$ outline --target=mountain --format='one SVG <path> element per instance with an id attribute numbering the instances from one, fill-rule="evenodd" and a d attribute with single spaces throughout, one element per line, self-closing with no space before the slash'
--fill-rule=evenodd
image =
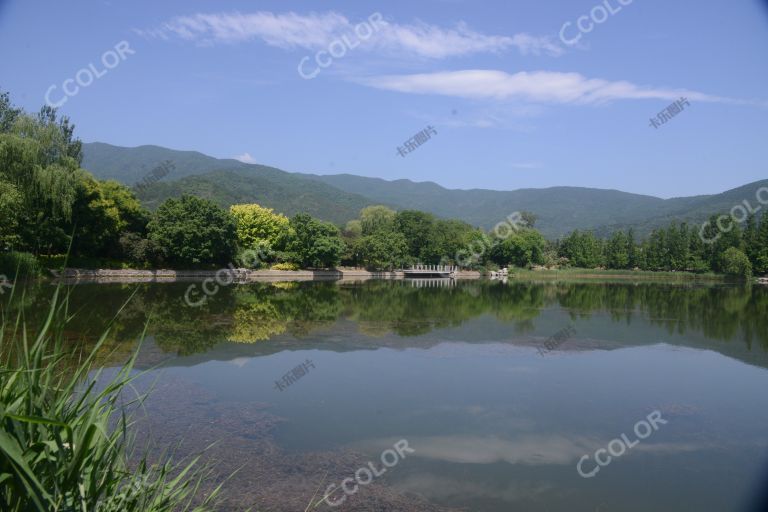
<path id="1" fill-rule="evenodd" d="M 154 209 L 166 199 L 187 193 L 210 199 L 225 209 L 233 204 L 255 202 L 290 216 L 300 212 L 306 212 L 316 217 L 341 225 L 358 216 L 361 209 L 371 204 L 371 200 L 359 195 L 342 191 L 332 186 L 310 180 L 300 175 L 261 165 L 247 164 L 231 159 L 218 159 L 193 151 L 178 151 L 156 146 L 142 146 L 134 148 L 125 148 L 102 143 L 86 143 L 84 147 L 83 167 L 101 179 L 112 179 L 130 185 L 140 182 L 156 167 L 164 161 L 172 161 L 174 169 L 161 180 L 137 192 L 137 196 L 147 208 Z"/>
<path id="2" fill-rule="evenodd" d="M 536 227 L 548 238 L 556 238 L 576 229 L 590 229 L 604 237 L 617 229 L 634 228 L 640 236 L 674 221 L 687 221 L 693 224 L 701 223 L 713 213 L 727 211 L 746 200 L 755 207 L 760 206 L 755 195 L 760 186 L 768 187 L 768 180 L 763 180 L 718 194 L 666 199 L 620 191 L 577 187 L 558 187 L 501 191 L 481 189 L 461 190 L 447 189 L 433 182 L 391 181 L 348 174 L 326 175 L 291 173 L 267 166 L 243 163 L 233 159 L 218 159 L 193 151 L 180 151 L 154 146 L 127 148 L 101 143 L 85 143 L 83 166 L 100 179 L 114 179 L 129 185 L 137 183 L 163 161 L 169 160 L 176 166 L 169 175 L 137 194 L 148 208 L 153 209 L 165 199 L 188 193 L 211 199 L 223 207 L 238 203 L 256 202 L 290 216 L 302 211 L 340 225 L 358 216 L 360 209 L 372 204 L 384 204 L 396 209 L 420 209 L 444 218 L 456 218 L 488 230 L 515 211 L 527 210 L 538 216 Z"/>

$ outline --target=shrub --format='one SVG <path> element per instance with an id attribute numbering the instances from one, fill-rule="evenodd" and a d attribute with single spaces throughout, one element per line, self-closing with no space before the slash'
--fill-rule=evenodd
<path id="1" fill-rule="evenodd" d="M 747 255 L 735 247 L 731 247 L 724 252 L 721 258 L 721 267 L 724 273 L 728 275 L 743 277 L 747 279 L 752 276 L 752 266 Z"/>
<path id="2" fill-rule="evenodd" d="M 298 265 L 294 263 L 277 263 L 279 264 L 272 265 L 271 270 L 292 271 L 296 271 L 300 269 Z"/>
<path id="3" fill-rule="evenodd" d="M 41 271 L 41 265 L 37 258 L 32 254 L 23 252 L 12 252 L 8 253 L 0 254 L 0 275 L 3 275 L 11 279 L 15 279 L 19 277 L 32 277 L 40 275 Z"/>

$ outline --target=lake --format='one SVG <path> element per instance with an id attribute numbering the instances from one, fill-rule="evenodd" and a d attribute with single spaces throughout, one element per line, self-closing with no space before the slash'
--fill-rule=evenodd
<path id="1" fill-rule="evenodd" d="M 426 282 L 405 281 L 258 283 L 221 287 L 199 307 L 191 307 L 182 299 L 190 283 L 124 285 L 84 284 L 69 287 L 71 310 L 77 313 L 67 334 L 72 345 L 91 345 L 124 302 L 100 359 L 111 367 L 135 350 L 145 324 L 149 322 L 138 365 L 149 370 L 138 383 L 155 389 L 140 415 L 139 440 L 158 451 L 173 445 L 181 457 L 209 447 L 205 457 L 218 462 L 218 476 L 239 470 L 226 484 L 225 510 L 262 510 L 301 511 L 328 492 L 328 501 L 309 510 L 509 512 L 514 511 L 744 511 L 752 495 L 765 484 L 768 467 L 768 287 L 727 285 L 571 282 L 539 283 L 510 280 L 506 283 L 492 281 Z M 39 283 L 23 298 L 30 311 L 43 312 L 52 287 Z"/>

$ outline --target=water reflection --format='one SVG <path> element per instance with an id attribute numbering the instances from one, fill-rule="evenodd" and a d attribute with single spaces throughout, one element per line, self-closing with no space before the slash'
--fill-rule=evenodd
<path id="1" fill-rule="evenodd" d="M 310 336 L 340 322 L 355 330 L 356 337 L 330 347 L 334 350 L 359 349 L 362 344 L 396 346 L 430 343 L 428 339 L 416 340 L 436 331 L 470 329 L 472 319 L 490 318 L 503 327 L 503 335 L 485 327 L 485 339 L 497 341 L 547 338 L 568 322 L 582 322 L 578 329 L 584 349 L 586 340 L 628 344 L 643 344 L 657 341 L 660 336 L 667 337 L 669 342 L 700 346 L 708 340 L 721 342 L 709 347 L 743 357 L 750 352 L 768 352 L 768 288 L 758 287 L 632 284 L 497 282 L 482 281 L 456 282 L 449 286 L 427 286 L 410 282 L 371 281 L 362 283 L 308 282 L 296 283 L 258 283 L 225 287 L 199 308 L 188 307 L 182 300 L 186 284 L 85 284 L 69 287 L 71 309 L 78 312 L 71 327 L 72 339 L 82 342 L 94 341 L 113 318 L 110 351 L 119 346 L 121 354 L 132 350 L 124 344 L 136 341 L 149 321 L 148 334 L 163 352 L 184 355 L 204 353 L 220 343 L 266 344 L 278 351 L 289 338 L 297 349 L 319 341 L 309 341 Z M 27 315 L 43 314 L 53 286 L 37 283 L 2 308 L 13 311 L 25 303 Z M 634 322 L 647 339 L 637 335 L 638 330 L 616 331 L 617 324 L 631 326 Z M 115 312 L 124 305 L 122 313 L 115 319 Z"/>

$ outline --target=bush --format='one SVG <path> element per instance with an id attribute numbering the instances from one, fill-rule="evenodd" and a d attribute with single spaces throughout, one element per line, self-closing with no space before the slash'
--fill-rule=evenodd
<path id="1" fill-rule="evenodd" d="M 279 263 L 272 266 L 270 270 L 291 271 L 296 271 L 300 269 L 298 265 L 294 263 Z"/>
<path id="2" fill-rule="evenodd" d="M 32 254 L 23 252 L 12 252 L 8 253 L 0 254 L 0 275 L 3 275 L 10 279 L 15 279 L 21 277 L 32 277 L 40 275 L 41 271 L 41 265 L 37 258 Z"/>
<path id="3" fill-rule="evenodd" d="M 724 273 L 728 275 L 742 277 L 748 280 L 752 275 L 752 266 L 747 255 L 735 247 L 731 247 L 724 252 L 721 258 L 721 267 Z"/>
<path id="4" fill-rule="evenodd" d="M 184 194 L 180 199 L 171 198 L 162 203 L 148 225 L 149 239 L 157 243 L 162 250 L 165 261 L 177 267 L 198 267 L 213 264 L 226 265 L 234 260 L 235 252 L 236 230 L 234 218 L 211 201 Z"/>

